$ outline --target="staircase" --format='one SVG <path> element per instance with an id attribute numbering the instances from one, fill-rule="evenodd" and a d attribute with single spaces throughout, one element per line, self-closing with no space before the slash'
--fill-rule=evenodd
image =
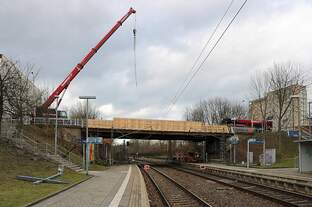
<path id="1" fill-rule="evenodd" d="M 77 172 L 83 171 L 82 170 L 82 169 L 79 165 L 75 164 L 72 162 L 64 158 L 59 155 L 52 154 L 48 154 L 47 157 L 51 160 L 62 165 L 67 167 Z"/>
<path id="2" fill-rule="evenodd" d="M 8 143 L 13 145 L 18 148 L 40 157 L 47 159 L 51 161 L 69 168 L 77 172 L 83 171 L 80 165 L 82 158 L 75 154 L 60 146 L 57 147 L 57 155 L 54 151 L 54 146 L 47 143 L 42 143 L 35 140 L 25 135 L 21 132 L 17 131 L 14 124 L 10 124 L 4 123 L 1 134 L 0 139 L 4 140 Z"/>
<path id="3" fill-rule="evenodd" d="M 302 127 L 301 128 L 301 133 L 302 139 L 306 139 L 307 140 L 312 138 L 312 133 L 311 135 L 310 128 L 308 126 L 304 126 Z"/>

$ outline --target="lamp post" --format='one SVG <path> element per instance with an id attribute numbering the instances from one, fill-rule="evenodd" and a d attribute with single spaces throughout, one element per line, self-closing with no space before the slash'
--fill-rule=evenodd
<path id="1" fill-rule="evenodd" d="M 312 117 L 311 116 L 311 106 L 312 102 L 310 100 L 308 103 L 308 117 L 309 115 L 308 119 L 309 129 L 310 134 L 310 138 L 312 138 L 311 136 L 312 136 L 311 120 Z"/>
<path id="2" fill-rule="evenodd" d="M 54 147 L 54 152 L 56 156 L 57 154 L 57 145 L 58 129 L 58 112 L 59 100 L 59 96 L 55 96 L 56 100 L 55 98 L 56 102 L 55 113 L 56 113 L 55 118 L 55 135 L 54 144 L 55 142 Z"/>
<path id="3" fill-rule="evenodd" d="M 250 159 L 249 148 L 250 142 L 254 142 L 257 140 L 253 138 L 250 139 L 248 139 L 247 144 L 247 168 L 249 168 L 250 164 Z"/>
<path id="4" fill-rule="evenodd" d="M 79 99 L 85 99 L 86 101 L 86 160 L 85 158 L 86 162 L 86 174 L 88 175 L 89 159 L 89 145 L 88 141 L 89 143 L 88 134 L 88 109 L 89 99 L 96 99 L 96 97 L 94 96 L 79 96 Z"/>
<path id="5" fill-rule="evenodd" d="M 290 95 L 291 102 L 293 98 L 294 99 L 297 99 L 298 107 L 297 105 L 298 111 L 298 126 L 299 136 L 299 140 L 301 140 L 301 125 L 300 110 L 300 95 L 292 95 L 291 97 Z M 300 142 L 298 143 L 299 147 L 298 145 L 299 157 L 299 172 L 301 172 L 302 165 L 301 161 L 302 163 L 301 152 L 301 144 Z M 293 126 L 295 121 L 294 118 L 294 114 L 293 116 Z"/>

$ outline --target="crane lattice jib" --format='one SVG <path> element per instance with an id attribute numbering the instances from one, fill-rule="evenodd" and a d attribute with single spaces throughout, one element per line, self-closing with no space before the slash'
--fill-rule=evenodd
<path id="1" fill-rule="evenodd" d="M 54 101 L 56 97 L 60 95 L 69 85 L 70 83 L 77 75 L 83 68 L 93 56 L 101 47 L 111 36 L 123 23 L 131 14 L 136 13 L 136 11 L 132 8 L 129 9 L 129 10 L 114 26 L 99 42 L 95 47 L 91 49 L 89 53 L 83 58 L 81 62 L 76 65 L 71 72 L 65 79 L 54 91 L 45 102 L 42 106 L 43 109 L 47 109 Z"/>

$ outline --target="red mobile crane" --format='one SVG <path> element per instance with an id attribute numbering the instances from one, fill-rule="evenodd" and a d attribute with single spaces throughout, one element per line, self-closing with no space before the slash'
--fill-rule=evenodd
<path id="1" fill-rule="evenodd" d="M 36 112 L 35 116 L 49 116 L 54 115 L 54 117 L 57 112 L 59 116 L 64 118 L 68 116 L 67 115 L 66 112 L 62 111 L 58 111 L 56 112 L 55 109 L 48 109 L 51 105 L 60 94 L 63 93 L 58 101 L 56 109 L 59 105 L 68 87 L 71 82 L 78 74 L 93 56 L 101 47 L 111 36 L 123 23 L 130 15 L 136 13 L 136 11 L 132 8 L 129 9 L 129 10 L 113 27 L 98 43 L 95 47 L 91 49 L 89 53 L 75 66 L 69 74 L 63 81 L 53 92 L 48 98 L 42 105 L 42 106 L 36 108 Z"/>

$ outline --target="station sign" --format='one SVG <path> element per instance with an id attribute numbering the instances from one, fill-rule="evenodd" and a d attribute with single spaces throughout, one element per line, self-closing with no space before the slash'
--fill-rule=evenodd
<path id="1" fill-rule="evenodd" d="M 299 131 L 297 130 L 289 130 L 287 131 L 288 137 L 295 138 L 299 138 Z"/>
<path id="2" fill-rule="evenodd" d="M 86 144 L 86 143 L 93 144 L 103 144 L 103 138 L 101 137 L 88 137 L 88 142 L 85 140 L 81 140 L 81 143 Z"/>
<path id="3" fill-rule="evenodd" d="M 238 136 L 234 135 L 235 136 L 230 137 L 228 140 L 230 144 L 238 144 L 239 143 L 239 139 Z"/>
<path id="4" fill-rule="evenodd" d="M 265 142 L 262 140 L 258 140 L 255 138 L 251 138 L 253 139 L 249 139 L 248 142 L 248 143 L 253 144 L 262 144 Z"/>
<path id="5" fill-rule="evenodd" d="M 253 134 L 255 131 L 255 129 L 250 127 L 231 127 L 233 132 L 239 134 Z"/>

